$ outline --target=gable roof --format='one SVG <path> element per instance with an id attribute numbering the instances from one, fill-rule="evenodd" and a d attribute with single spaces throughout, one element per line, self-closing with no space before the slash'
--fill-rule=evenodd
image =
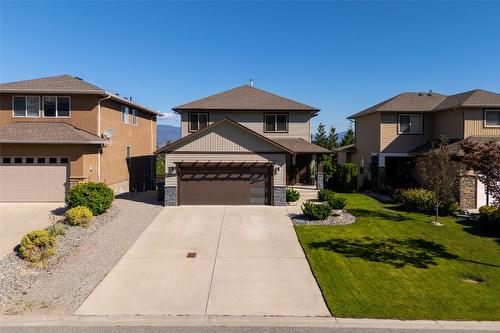
<path id="1" fill-rule="evenodd" d="M 319 112 L 319 109 L 302 103 L 297 102 L 248 85 L 244 85 L 239 87 L 229 90 L 204 98 L 185 104 L 173 108 L 174 111 L 191 110 L 269 110 L 292 111 L 304 111 Z"/>
<path id="2" fill-rule="evenodd" d="M 51 144 L 104 144 L 109 142 L 109 141 L 90 133 L 65 123 L 43 123 L 34 122 L 30 123 L 15 123 L 0 127 L 0 143 L 8 143 Z"/>
<path id="3" fill-rule="evenodd" d="M 54 76 L 27 80 L 4 83 L 0 83 L 0 93 L 47 93 L 51 94 L 55 93 L 68 94 L 95 94 L 115 100 L 130 106 L 139 108 L 149 113 L 160 115 L 160 112 L 154 110 L 134 102 L 117 94 L 109 92 L 103 89 L 85 81 L 80 78 L 70 75 L 60 75 L 58 76 Z"/>
<path id="4" fill-rule="evenodd" d="M 413 92 L 409 93 L 403 93 L 382 102 L 348 117 L 348 119 L 352 119 L 361 116 L 377 112 L 430 112 L 453 109 L 460 107 L 496 107 L 500 106 L 500 94 L 478 89 L 470 91 L 448 96 L 436 93 L 417 93 Z"/>
<path id="5" fill-rule="evenodd" d="M 309 142 L 302 138 L 273 138 L 272 140 L 277 143 L 287 148 L 295 153 L 306 153 L 327 154 L 332 152 L 325 148 L 315 144 Z"/>
<path id="6" fill-rule="evenodd" d="M 228 123 L 234 125 L 239 128 L 271 144 L 276 147 L 285 152 L 293 153 L 291 150 L 264 136 L 228 118 L 225 118 L 213 123 L 206 127 L 196 132 L 190 134 L 177 140 L 172 143 L 161 148 L 154 152 L 154 154 L 157 154 L 165 152 L 170 152 L 174 151 L 183 144 L 188 142 L 192 139 L 198 138 L 202 136 L 214 128 L 223 124 Z"/>

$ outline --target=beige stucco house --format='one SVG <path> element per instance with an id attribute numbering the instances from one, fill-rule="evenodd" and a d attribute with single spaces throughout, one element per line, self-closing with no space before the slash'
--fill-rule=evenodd
<path id="1" fill-rule="evenodd" d="M 415 156 L 432 148 L 432 142 L 438 140 L 443 136 L 447 138 L 449 142 L 458 146 L 459 142 L 465 139 L 482 142 L 492 140 L 500 142 L 500 94 L 481 90 L 474 90 L 449 96 L 433 92 L 403 93 L 348 117 L 355 122 L 355 144 L 338 148 L 339 163 L 351 162 L 357 164 L 360 170 L 359 185 L 366 179 L 373 181 L 375 176 L 383 185 L 392 188 L 414 186 L 418 184 L 418 177 L 415 172 Z M 473 177 L 463 178 L 460 193 L 461 204 L 463 208 L 475 208 L 484 205 L 486 201 L 484 186 Z"/>
<path id="2" fill-rule="evenodd" d="M 0 84 L 0 201 L 64 201 L 65 195 L 72 184 L 87 181 L 104 182 L 113 188 L 116 193 L 153 189 L 155 185 L 154 152 L 156 148 L 156 119 L 159 113 L 149 108 L 140 105 L 130 99 L 108 92 L 103 89 L 70 75 L 58 76 Z"/>
<path id="3" fill-rule="evenodd" d="M 203 204 L 285 205 L 285 189 L 288 185 L 303 184 L 322 186 L 323 178 L 320 163 L 315 163 L 317 156 L 330 151 L 311 143 L 311 119 L 318 114 L 319 109 L 258 89 L 250 85 L 246 85 L 173 108 L 181 117 L 181 139 L 160 149 L 155 153 L 165 153 L 165 205 Z"/>

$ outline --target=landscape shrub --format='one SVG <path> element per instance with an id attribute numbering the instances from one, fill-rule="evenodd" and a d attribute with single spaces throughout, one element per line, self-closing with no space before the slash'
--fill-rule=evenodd
<path id="1" fill-rule="evenodd" d="M 48 228 L 49 235 L 52 236 L 56 237 L 61 235 L 65 235 L 66 231 L 64 227 L 63 226 L 53 225 Z"/>
<path id="2" fill-rule="evenodd" d="M 344 208 L 346 204 L 346 199 L 342 197 L 341 197 L 334 192 L 328 189 L 323 189 L 319 191 L 318 192 L 318 200 L 327 203 L 330 207 L 331 209 L 336 210 L 340 210 Z"/>
<path id="3" fill-rule="evenodd" d="M 90 209 L 93 215 L 98 215 L 103 213 L 111 207 L 114 198 L 114 194 L 111 188 L 109 188 L 105 183 L 99 183 L 90 182 L 86 183 L 81 183 L 76 185 L 71 188 L 65 200 L 69 209 L 80 206 L 84 206 Z"/>
<path id="4" fill-rule="evenodd" d="M 394 192 L 393 198 L 396 202 L 400 203 L 402 208 L 410 212 L 415 212 L 429 214 L 435 214 L 436 198 L 433 192 L 422 188 L 412 188 L 408 189 L 399 189 Z M 454 201 L 453 202 L 441 204 L 439 208 L 439 214 L 444 216 L 453 214 L 460 210 L 460 205 Z"/>
<path id="5" fill-rule="evenodd" d="M 499 231 L 500 231 L 500 209 L 499 209 L 494 206 L 488 205 L 486 205 L 479 208 L 479 220 L 478 220 L 481 225 L 489 229 L 493 229 Z"/>
<path id="6" fill-rule="evenodd" d="M 79 206 L 68 209 L 66 213 L 66 220 L 69 225 L 76 226 L 87 226 L 91 220 L 93 216 L 93 215 L 90 209 L 84 206 Z"/>
<path id="7" fill-rule="evenodd" d="M 22 258 L 30 262 L 38 262 L 45 259 L 50 256 L 54 255 L 56 251 L 55 250 L 56 237 L 52 235 L 51 236 L 47 230 L 36 230 L 27 234 L 22 238 L 19 249 L 19 253 Z"/>
<path id="8" fill-rule="evenodd" d="M 323 220 L 327 218 L 332 214 L 332 210 L 330 206 L 326 203 L 316 203 L 309 201 L 307 201 L 303 203 L 302 208 L 303 213 L 307 216 L 315 220 Z"/>
<path id="9" fill-rule="evenodd" d="M 292 188 L 287 188 L 286 191 L 286 201 L 289 202 L 296 202 L 300 197 L 300 193 L 296 190 Z"/>
<path id="10" fill-rule="evenodd" d="M 351 163 L 346 163 L 337 167 L 332 175 L 332 180 L 326 185 L 329 187 L 337 191 L 342 192 L 351 193 L 357 191 L 357 186 L 358 168 L 355 164 Z"/>
<path id="11" fill-rule="evenodd" d="M 401 204 L 402 208 L 408 211 L 413 212 L 418 212 L 422 213 L 431 214 L 435 211 L 436 199 L 434 194 L 430 191 L 425 189 L 419 188 L 412 188 L 408 189 L 402 189 L 396 190 L 393 196 L 395 200 Z"/>

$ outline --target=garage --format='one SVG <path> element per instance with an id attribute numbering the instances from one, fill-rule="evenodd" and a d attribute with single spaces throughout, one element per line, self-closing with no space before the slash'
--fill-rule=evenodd
<path id="1" fill-rule="evenodd" d="M 222 163 L 205 163 L 178 163 L 176 167 L 178 175 L 178 195 L 180 205 L 271 205 L 271 165 L 266 163 Z"/>
<path id="2" fill-rule="evenodd" d="M 0 167 L 0 198 L 0 202 L 63 202 L 66 194 L 69 188 L 69 158 L 65 157 L 55 157 L 41 156 L 37 157 L 29 156 L 2 156 Z"/>

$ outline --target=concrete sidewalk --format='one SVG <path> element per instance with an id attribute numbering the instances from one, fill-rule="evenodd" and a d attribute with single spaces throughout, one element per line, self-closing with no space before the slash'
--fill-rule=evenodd
<path id="1" fill-rule="evenodd" d="M 0 316 L 0 327 L 24 327 L 28 326 L 37 327 L 122 327 L 254 327 L 276 327 L 331 328 L 384 329 L 397 330 L 454 331 L 483 331 L 487 332 L 500 331 L 500 322 L 488 321 L 456 321 L 412 320 L 388 320 L 321 317 L 278 317 L 242 316 L 85 316 L 66 315 L 62 316 Z"/>

